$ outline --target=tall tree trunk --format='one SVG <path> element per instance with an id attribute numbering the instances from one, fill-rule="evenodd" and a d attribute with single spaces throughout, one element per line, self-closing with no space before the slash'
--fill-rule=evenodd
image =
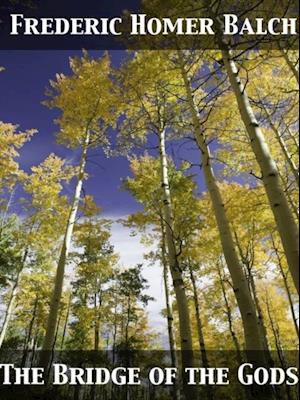
<path id="1" fill-rule="evenodd" d="M 285 370 L 288 368 L 284 352 L 282 346 L 281 336 L 280 333 L 279 328 L 277 324 L 276 319 L 273 318 L 273 313 L 270 308 L 270 304 L 269 299 L 267 294 L 266 300 L 267 312 L 269 318 L 271 329 L 272 332 L 274 337 L 277 354 L 282 368 Z M 287 393 L 288 400 L 292 400 L 290 389 L 288 385 L 285 385 L 285 386 Z M 280 387 L 276 387 L 278 395 L 280 391 Z M 281 399 L 281 397 L 278 398 Z"/>
<path id="2" fill-rule="evenodd" d="M 299 211 L 298 204 L 296 204 L 295 199 L 292 198 L 292 193 L 290 190 L 289 183 L 285 181 L 285 179 L 282 173 L 280 172 L 279 171 L 279 175 L 284 186 L 285 193 L 286 193 L 289 204 L 294 215 L 296 221 L 299 221 Z"/>
<path id="3" fill-rule="evenodd" d="M 61 343 L 60 346 L 60 350 L 62 351 L 64 347 L 65 340 L 67 332 L 69 316 L 70 316 L 71 303 L 72 299 L 72 294 L 70 294 L 67 309 L 66 316 L 63 330 Z"/>
<path id="4" fill-rule="evenodd" d="M 101 298 L 101 288 L 99 293 L 94 293 L 94 352 L 98 352 L 100 348 L 99 346 L 100 342 L 100 309 L 102 301 Z M 96 386 L 92 385 L 90 393 L 90 396 L 91 400 L 94 400 L 96 396 Z M 93 367 L 96 368 L 95 364 Z M 98 298 L 98 303 L 97 301 Z"/>
<path id="5" fill-rule="evenodd" d="M 57 324 L 58 315 L 61 299 L 66 265 L 69 253 L 75 223 L 80 201 L 86 166 L 88 149 L 90 140 L 90 132 L 87 130 L 85 141 L 82 152 L 78 176 L 77 184 L 76 186 L 72 205 L 67 223 L 65 234 L 56 272 L 55 282 L 50 305 L 50 309 L 48 317 L 47 326 L 42 349 L 43 351 L 41 361 L 42 366 L 47 367 L 49 363 L 51 355 L 50 353 L 53 347 L 55 336 L 55 332 Z"/>
<path id="6" fill-rule="evenodd" d="M 98 308 L 97 301 L 97 293 L 94 293 L 94 351 L 97 352 L 99 351 L 100 331 L 99 328 Z M 90 389 L 90 399 L 93 400 L 95 399 L 96 395 L 96 386 L 94 385 L 92 385 Z M 95 365 L 92 366 L 95 367 Z"/>
<path id="7" fill-rule="evenodd" d="M 299 328 L 295 311 L 292 297 L 287 277 L 283 267 L 281 258 L 279 252 L 279 251 L 275 243 L 273 236 L 272 237 L 272 242 L 273 248 L 275 252 L 277 260 L 281 275 L 283 280 L 289 303 L 295 329 L 298 336 L 299 338 Z"/>
<path id="8" fill-rule="evenodd" d="M 191 86 L 183 61 L 181 53 L 179 51 L 179 60 L 181 67 L 181 71 L 186 91 L 187 99 L 193 119 L 195 137 L 200 150 L 202 154 L 202 167 L 204 174 L 207 188 L 209 192 L 215 216 L 219 231 L 221 242 L 225 258 L 231 277 L 236 298 L 241 314 L 243 323 L 246 347 L 247 351 L 256 351 L 250 354 L 256 356 L 258 364 L 265 365 L 266 361 L 263 352 L 264 348 L 261 336 L 260 324 L 256 314 L 255 306 L 249 290 L 248 284 L 238 256 L 226 212 L 224 202 L 215 177 L 211 164 L 211 160 L 210 151 L 203 133 L 201 126 L 201 121 L 199 113 L 195 104 Z"/>
<path id="9" fill-rule="evenodd" d="M 63 309 L 61 309 L 59 313 L 58 320 L 57 319 L 57 324 L 55 332 L 54 341 L 52 349 L 53 354 L 54 353 L 57 341 L 57 339 L 59 334 L 60 326 L 63 314 Z"/>
<path id="10" fill-rule="evenodd" d="M 94 349 L 95 351 L 99 351 L 100 335 L 100 318 L 101 320 L 100 313 L 100 309 L 102 301 L 101 298 L 101 289 L 99 293 L 95 293 L 94 302 L 94 317 L 95 319 L 94 324 L 95 322 L 94 331 Z M 97 304 L 97 297 L 98 299 L 98 303 L 100 304 Z M 98 297 L 99 295 L 99 299 Z"/>
<path id="11" fill-rule="evenodd" d="M 193 296 L 195 308 L 196 321 L 197 325 L 197 330 L 199 342 L 199 347 L 201 355 L 202 365 L 203 368 L 210 368 L 205 344 L 205 340 L 203 332 L 203 326 L 200 313 L 200 304 L 198 296 L 198 291 L 195 277 L 193 267 L 189 260 L 189 267 L 190 277 L 192 284 L 193 292 Z M 214 399 L 213 388 L 209 385 L 206 386 L 207 399 L 212 400 Z"/>
<path id="12" fill-rule="evenodd" d="M 12 317 L 16 298 L 18 289 L 21 271 L 19 271 L 16 279 L 14 283 L 13 284 L 10 295 L 8 304 L 6 309 L 2 326 L 0 336 L 0 348 L 2 347 L 7 331 L 9 324 L 10 321 Z"/>
<path id="13" fill-rule="evenodd" d="M 37 295 L 36 297 L 32 313 L 32 316 L 29 325 L 28 333 L 25 341 L 24 350 L 21 365 L 21 367 L 24 367 L 26 363 L 29 347 L 30 341 L 32 337 L 32 335 L 35 319 L 36 319 L 37 309 L 39 301 L 39 297 Z"/>
<path id="14" fill-rule="evenodd" d="M 177 304 L 179 319 L 179 324 L 181 344 L 182 364 L 183 373 L 186 368 L 195 366 L 194 359 L 192 337 L 189 307 L 181 268 L 178 259 L 177 251 L 173 233 L 173 218 L 171 198 L 168 171 L 168 163 L 165 144 L 165 132 L 163 128 L 159 133 L 160 162 L 161 164 L 161 178 L 163 201 L 163 213 L 164 225 L 166 236 L 166 243 L 169 263 Z M 184 373 L 183 375 L 184 393 L 187 400 L 191 398 L 197 398 L 197 389 L 193 386 L 188 386 L 186 383 L 186 377 Z"/>
<path id="15" fill-rule="evenodd" d="M 47 366 L 45 366 L 45 374 L 46 380 L 48 383 L 51 373 L 51 366 L 55 357 L 55 349 L 59 332 L 60 326 L 61 321 L 63 313 L 63 309 L 61 307 L 59 313 L 58 317 L 57 322 L 55 329 L 54 338 L 51 351 L 47 352 L 47 356 L 49 356 L 49 360 L 47 364 Z M 42 354 L 42 358 L 44 355 L 45 354 Z M 42 359 L 38 360 L 41 361 L 41 360 Z"/>
<path id="16" fill-rule="evenodd" d="M 254 276 L 253 275 L 252 270 L 253 269 L 249 268 L 248 273 L 250 284 L 251 289 L 256 307 L 259 320 L 260 320 L 262 335 L 265 351 L 268 363 L 270 367 L 274 367 L 274 361 L 272 355 L 270 351 L 268 338 L 267 331 L 265 323 L 265 321 L 262 309 L 258 295 Z"/>
<path id="17" fill-rule="evenodd" d="M 113 335 L 112 354 L 112 365 L 114 369 L 116 362 L 117 337 L 118 331 L 118 325 L 117 321 L 118 317 L 117 310 L 118 304 L 115 297 L 114 300 L 114 309 L 113 328 Z M 110 390 L 110 398 L 113 399 L 115 398 L 114 394 L 115 388 L 116 387 L 112 384 L 111 383 Z M 113 294 L 114 296 L 116 295 L 116 288 L 115 286 Z"/>
<path id="18" fill-rule="evenodd" d="M 199 348 L 201 353 L 202 363 L 204 368 L 209 368 L 209 364 L 208 360 L 203 331 L 203 326 L 200 313 L 200 304 L 198 296 L 198 291 L 194 274 L 193 268 L 190 262 L 189 263 L 189 270 L 191 282 L 192 282 L 193 296 L 197 326 L 197 330 L 199 343 Z"/>
<path id="19" fill-rule="evenodd" d="M 278 230 L 288 262 L 291 273 L 296 287 L 299 293 L 299 235 L 297 225 L 295 221 L 286 196 L 282 187 L 281 182 L 276 164 L 272 157 L 270 150 L 249 101 L 245 86 L 240 79 L 238 69 L 232 58 L 229 50 L 222 50 L 223 61 L 234 93 L 237 101 L 241 117 L 243 121 L 251 143 L 252 149 L 262 172 L 263 182 L 276 223 Z"/>
<path id="20" fill-rule="evenodd" d="M 248 249 L 246 253 L 244 252 L 236 230 L 233 228 L 235 239 L 240 256 L 240 258 L 245 268 L 249 284 L 249 290 L 252 295 L 256 309 L 258 318 L 260 322 L 261 332 L 264 347 L 268 360 L 269 365 L 273 367 L 274 363 L 271 354 L 269 350 L 269 345 L 268 340 L 267 331 L 262 310 L 258 296 L 257 291 L 255 279 L 252 271 L 253 271 L 255 256 L 255 246 L 253 237 L 254 233 L 249 239 Z"/>
<path id="21" fill-rule="evenodd" d="M 32 347 L 32 352 L 30 360 L 30 368 L 32 368 L 35 358 L 36 348 L 37 350 L 37 345 L 39 337 L 39 335 L 38 328 L 37 328 L 35 333 L 34 335 Z"/>
<path id="22" fill-rule="evenodd" d="M 172 365 L 176 367 L 177 365 L 177 361 L 175 343 L 175 339 L 173 323 L 174 321 L 172 307 L 170 301 L 170 292 L 168 278 L 168 267 L 166 258 L 165 237 L 164 239 L 165 232 L 162 233 L 163 238 L 162 240 L 163 244 L 162 245 L 162 254 L 163 274 L 164 284 L 166 304 L 168 330 L 169 344 L 171 356 Z"/>
<path id="23" fill-rule="evenodd" d="M 269 345 L 267 336 L 267 332 L 264 320 L 264 318 L 262 310 L 258 296 L 257 291 L 255 280 L 251 270 L 251 268 L 248 272 L 249 275 L 250 285 L 253 296 L 257 311 L 258 317 L 261 323 L 262 330 L 264 343 L 266 352 L 269 352 Z"/>
<path id="24" fill-rule="evenodd" d="M 223 275 L 223 268 L 220 260 L 217 264 L 218 274 L 221 286 L 224 301 L 225 305 L 229 329 L 232 339 L 236 352 L 236 356 L 238 364 L 240 365 L 243 363 L 243 359 L 241 349 L 241 347 L 234 329 L 233 325 L 232 312 L 228 299 L 225 285 Z"/>
<path id="25" fill-rule="evenodd" d="M 114 311 L 114 315 L 113 332 L 113 347 L 112 345 L 113 357 L 112 364 L 114 367 L 115 363 L 116 352 L 117 338 L 117 330 L 118 326 L 117 321 L 117 304 L 115 303 Z"/>
<path id="26" fill-rule="evenodd" d="M 169 284 L 168 281 L 168 271 L 166 263 L 163 268 L 164 268 L 163 274 L 164 278 L 164 283 L 166 302 L 167 314 L 168 332 L 170 351 L 171 355 L 172 365 L 177 366 L 177 361 L 175 343 L 174 333 L 173 322 L 174 320 L 172 308 L 170 302 Z"/>
<path id="27" fill-rule="evenodd" d="M 163 276 L 165 293 L 166 303 L 167 316 L 168 334 L 170 351 L 172 366 L 178 368 L 178 363 L 176 351 L 174 329 L 173 322 L 174 322 L 172 306 L 170 300 L 170 294 L 168 274 L 168 266 L 166 256 L 166 245 L 165 232 L 163 223 L 163 219 L 161 219 L 162 244 L 161 249 L 161 254 L 163 269 Z M 175 383 L 172 388 L 172 396 L 173 400 L 180 400 L 180 393 L 179 388 L 177 383 Z"/>
<path id="28" fill-rule="evenodd" d="M 18 271 L 17 274 L 16 278 L 11 289 L 11 291 L 7 307 L 5 313 L 3 322 L 0 335 L 0 350 L 2 346 L 6 335 L 9 324 L 13 314 L 15 303 L 16 298 L 20 281 L 23 269 L 24 269 L 25 264 L 28 254 L 29 250 L 28 247 L 25 251 L 21 264 L 21 266 Z"/>
<path id="29" fill-rule="evenodd" d="M 6 221 L 9 214 L 10 209 L 13 203 L 16 189 L 14 186 L 10 191 L 9 199 L 8 200 L 4 209 L 1 213 L 0 224 L 0 240 L 1 238 Z"/>
<path id="30" fill-rule="evenodd" d="M 126 353 L 129 349 L 129 329 L 130 325 L 131 309 L 131 297 L 129 294 L 127 301 L 127 308 L 126 313 L 127 317 L 125 327 L 125 345 Z"/>
<path id="31" fill-rule="evenodd" d="M 278 143 L 280 146 L 285 159 L 290 168 L 290 169 L 294 176 L 298 186 L 299 188 L 299 172 L 297 166 L 296 166 L 285 142 L 282 136 L 279 131 L 274 124 L 270 115 L 267 108 L 264 105 L 263 107 L 266 115 L 270 126 L 274 133 Z"/>

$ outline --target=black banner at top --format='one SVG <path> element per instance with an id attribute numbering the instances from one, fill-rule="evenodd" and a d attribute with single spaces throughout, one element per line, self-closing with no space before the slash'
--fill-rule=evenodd
<path id="1" fill-rule="evenodd" d="M 68 0 L 3 0 L 0 6 L 0 49 L 25 50 L 39 50 L 92 49 L 96 50 L 147 49 L 216 49 L 226 45 L 238 49 L 256 48 L 267 49 L 289 48 L 298 49 L 298 1 L 272 0 L 229 1 L 219 0 L 212 2 L 204 0 L 196 1 L 170 0 L 166 1 L 158 0 L 129 0 L 124 1 L 111 0 L 75 2 Z"/>

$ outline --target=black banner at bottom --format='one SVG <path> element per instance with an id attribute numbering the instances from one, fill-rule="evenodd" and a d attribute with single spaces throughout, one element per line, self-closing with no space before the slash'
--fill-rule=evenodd
<path id="1" fill-rule="evenodd" d="M 244 400 L 257 399 L 292 400 L 297 399 L 298 379 L 298 351 L 264 353 L 258 352 L 238 353 L 232 351 L 180 352 L 173 353 L 161 351 L 104 351 L 100 352 L 84 351 L 68 351 L 48 353 L 38 352 L 24 352 L 3 349 L 0 353 L 0 400 L 7 400 L 49 400 L 167 400 Z"/>

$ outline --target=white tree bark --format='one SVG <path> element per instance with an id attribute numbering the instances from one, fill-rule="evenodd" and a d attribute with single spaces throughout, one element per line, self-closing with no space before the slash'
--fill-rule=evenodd
<path id="1" fill-rule="evenodd" d="M 0 335 L 0 350 L 2 346 L 7 332 L 8 327 L 14 311 L 15 303 L 16 298 L 22 274 L 28 255 L 28 248 L 27 248 L 22 259 L 22 262 L 21 267 L 18 271 L 14 283 L 13 283 L 9 299 L 5 313 Z"/>
<path id="2" fill-rule="evenodd" d="M 166 244 L 170 269 L 175 293 L 178 311 L 182 358 L 182 368 L 183 370 L 188 367 L 192 367 L 195 365 L 194 360 L 190 314 L 190 313 L 182 271 L 179 264 L 176 246 L 174 239 L 173 228 L 173 218 L 171 198 L 168 171 L 168 163 L 165 142 L 165 131 L 162 129 L 159 135 L 160 158 L 161 168 L 161 178 L 163 201 L 163 219 L 166 238 Z M 197 398 L 197 391 L 195 387 L 186 385 L 184 379 L 184 392 L 187 400 L 190 398 Z"/>
<path id="3" fill-rule="evenodd" d="M 61 299 L 66 265 L 70 249 L 73 232 L 81 196 L 82 189 L 84 178 L 87 159 L 87 155 L 90 139 L 90 134 L 88 130 L 87 131 L 82 151 L 77 183 L 69 216 L 64 236 L 63 243 L 57 267 L 54 288 L 52 295 L 45 336 L 42 349 L 43 353 L 41 362 L 44 367 L 48 366 L 50 359 L 50 352 L 53 348 L 55 337 L 56 328 Z"/>
<path id="4" fill-rule="evenodd" d="M 288 277 L 284 269 L 279 251 L 276 245 L 273 235 L 271 235 L 272 243 L 273 248 L 277 259 L 278 266 L 280 270 L 281 276 L 283 280 L 290 307 L 290 309 L 295 329 L 296 332 L 299 339 L 299 328 L 298 321 L 295 310 L 291 292 L 289 286 Z"/>
<path id="5" fill-rule="evenodd" d="M 252 149 L 262 172 L 263 182 L 276 223 L 278 230 L 288 262 L 290 270 L 295 285 L 299 293 L 299 236 L 298 227 L 289 206 L 288 200 L 282 187 L 278 170 L 275 162 L 272 157 L 270 150 L 259 124 L 255 116 L 247 94 L 246 89 L 239 76 L 239 72 L 235 63 L 231 58 L 231 53 L 227 50 L 222 50 L 223 59 L 229 79 L 237 101 L 241 117 L 243 121 L 251 143 Z"/>
<path id="6" fill-rule="evenodd" d="M 9 324 L 13 314 L 15 303 L 16 298 L 18 290 L 21 272 L 19 270 L 16 280 L 13 284 L 10 295 L 8 304 L 6 309 L 2 326 L 0 336 L 0 348 L 2 347 L 7 331 Z"/>
<path id="7" fill-rule="evenodd" d="M 166 303 L 167 317 L 168 329 L 169 343 L 172 361 L 173 365 L 177 366 L 176 348 L 175 341 L 174 329 L 173 324 L 174 320 L 172 307 L 170 299 L 170 295 L 168 271 L 168 266 L 166 258 L 167 256 L 166 248 L 165 231 L 163 224 L 163 219 L 162 221 L 161 226 L 162 234 L 162 249 L 161 247 L 162 255 L 163 274 L 165 294 Z"/>
<path id="8" fill-rule="evenodd" d="M 223 276 L 223 268 L 221 260 L 216 263 L 218 275 L 224 300 L 226 313 L 228 322 L 228 326 L 236 352 L 236 357 L 239 365 L 243 364 L 243 359 L 241 349 L 241 347 L 234 329 L 233 322 L 232 312 L 227 295 L 225 284 Z"/>
<path id="9" fill-rule="evenodd" d="M 200 301 L 199 301 L 197 284 L 192 264 L 191 264 L 189 260 L 189 267 L 190 277 L 192 284 L 194 302 L 197 327 L 198 338 L 199 342 L 199 349 L 200 351 L 202 364 L 201 367 L 206 368 L 210 368 L 208 359 L 203 330 L 203 325 L 201 317 Z M 206 390 L 207 400 L 214 400 L 214 396 L 213 389 L 210 385 L 207 385 Z"/>
<path id="10" fill-rule="evenodd" d="M 177 357 L 174 330 L 174 320 L 172 307 L 171 302 L 169 284 L 168 268 L 167 257 L 166 244 L 164 224 L 162 219 L 161 223 L 162 239 L 162 249 L 161 247 L 162 255 L 163 276 L 165 293 L 166 303 L 167 316 L 168 334 L 170 351 L 172 366 L 178 368 L 178 361 Z M 173 400 L 180 400 L 180 393 L 179 388 L 177 383 L 175 383 L 172 389 L 172 396 Z"/>
<path id="11" fill-rule="evenodd" d="M 274 133 L 278 143 L 280 145 L 281 149 L 286 161 L 289 165 L 290 169 L 294 176 L 298 186 L 299 188 L 299 171 L 289 151 L 284 139 L 277 128 L 276 127 L 273 122 L 271 116 L 268 111 L 266 107 L 264 107 L 264 110 L 267 116 L 269 124 Z"/>
<path id="12" fill-rule="evenodd" d="M 198 292 L 197 287 L 196 280 L 193 269 L 193 267 L 189 262 L 189 268 L 191 283 L 192 283 L 193 295 L 195 310 L 196 319 L 197 325 L 197 330 L 199 343 L 199 347 L 201 354 L 203 368 L 209 368 L 209 364 L 207 354 L 205 343 L 205 340 L 203 330 L 203 325 L 201 317 L 200 308 L 200 304 L 198 296 Z"/>
<path id="13" fill-rule="evenodd" d="M 186 91 L 187 99 L 193 119 L 194 133 L 198 146 L 202 154 L 202 168 L 204 173 L 206 184 L 211 200 L 215 216 L 219 231 L 221 242 L 225 258 L 232 280 L 234 293 L 238 304 L 243 322 L 246 349 L 250 351 L 255 350 L 259 350 L 256 354 L 258 361 L 265 365 L 266 361 L 263 352 L 264 348 L 261 336 L 260 324 L 256 314 L 256 310 L 248 285 L 247 280 L 242 268 L 235 246 L 229 222 L 226 214 L 225 207 L 211 164 L 211 160 L 210 151 L 201 128 L 201 119 L 195 104 L 192 89 L 180 53 L 179 54 L 179 60 L 181 64 L 181 71 Z"/>

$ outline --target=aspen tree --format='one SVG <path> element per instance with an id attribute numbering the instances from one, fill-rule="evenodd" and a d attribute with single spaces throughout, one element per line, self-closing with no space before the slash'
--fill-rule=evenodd
<path id="1" fill-rule="evenodd" d="M 264 357 L 262 352 L 264 348 L 261 336 L 260 324 L 256 314 L 255 308 L 243 270 L 238 256 L 227 216 L 226 215 L 225 207 L 211 164 L 211 154 L 205 138 L 201 123 L 201 119 L 194 101 L 192 89 L 181 52 L 178 52 L 178 61 L 186 93 L 187 102 L 192 116 L 194 133 L 197 143 L 202 154 L 202 167 L 204 174 L 206 183 L 211 199 L 216 219 L 219 229 L 220 237 L 226 262 L 230 272 L 234 287 L 234 290 L 243 321 L 246 345 L 246 350 L 261 350 L 260 355 L 264 362 Z"/>
<path id="2" fill-rule="evenodd" d="M 192 353 L 193 349 L 191 330 L 191 323 L 187 299 L 185 291 L 185 286 L 182 274 L 182 270 L 179 263 L 176 246 L 175 247 L 173 232 L 174 228 L 170 188 L 168 173 L 168 164 L 165 145 L 165 134 L 164 130 L 161 130 L 159 138 L 161 173 L 161 178 L 163 193 L 163 215 L 165 224 L 166 238 L 169 262 L 176 298 L 179 317 L 180 332 L 183 367 L 192 365 L 194 367 L 194 362 Z M 187 387 L 184 381 L 186 396 L 193 393 L 194 390 Z"/>
<path id="3" fill-rule="evenodd" d="M 161 178 L 161 162 L 160 157 L 155 159 L 149 156 L 145 156 L 141 158 L 135 158 L 131 160 L 131 167 L 134 177 L 126 180 L 126 188 L 130 190 L 138 201 L 142 203 L 145 209 L 144 213 L 148 216 L 142 220 L 140 213 L 132 216 L 129 222 L 139 224 L 147 222 L 151 227 L 155 226 L 156 232 L 161 230 L 161 212 L 164 206 L 164 195 L 162 195 Z M 184 176 L 181 171 L 176 171 L 175 167 L 171 160 L 167 157 L 168 165 L 168 186 L 172 203 L 173 220 L 172 221 L 172 233 L 169 238 L 176 245 L 176 249 L 180 248 L 178 241 L 182 240 L 193 224 L 199 225 L 197 201 L 193 192 L 195 185 L 189 178 Z M 175 262 L 180 268 L 175 276 L 170 269 L 170 260 L 166 260 L 173 280 L 179 277 L 183 282 L 182 292 L 176 295 L 176 289 L 173 285 L 176 302 L 176 314 L 178 315 L 179 327 L 178 343 L 183 347 L 182 340 L 183 335 L 190 334 L 192 339 L 192 329 L 184 327 L 185 331 L 181 332 L 180 322 L 180 318 L 183 318 L 179 312 L 183 312 L 185 304 L 188 308 L 186 312 L 190 312 L 188 303 L 186 283 L 183 280 L 183 276 L 185 265 L 183 261 L 184 254 L 180 255 L 177 249 Z M 185 350 L 185 355 L 190 357 L 190 352 Z M 178 308 L 178 301 L 181 302 L 180 311 Z M 182 300 L 182 295 L 186 295 L 183 303 Z M 166 248 L 168 253 L 167 238 L 166 240 Z M 189 244 L 183 244 L 185 248 Z M 147 191 L 143 190 L 147 186 Z M 184 359 L 183 362 L 189 362 Z M 189 315 L 188 319 L 191 323 Z M 188 321 L 186 317 L 184 321 Z"/>
<path id="4" fill-rule="evenodd" d="M 72 176 L 73 172 L 72 168 L 65 166 L 65 161 L 53 155 L 49 155 L 39 166 L 32 167 L 30 175 L 23 177 L 24 183 L 24 191 L 30 195 L 30 201 L 25 206 L 25 211 L 29 214 L 16 238 L 17 246 L 22 255 L 17 266 L 16 276 L 13 282 L 0 334 L 0 348 L 5 338 L 9 324 L 13 314 L 15 302 L 23 272 L 26 266 L 29 255 L 33 252 L 42 250 L 46 252 L 51 245 L 54 254 L 55 242 L 59 235 L 58 227 L 62 219 L 65 215 L 66 201 L 61 195 L 63 181 L 67 183 Z"/>
<path id="5" fill-rule="evenodd" d="M 241 365 L 243 360 L 242 356 L 241 347 L 236 334 L 234 330 L 233 323 L 232 310 L 229 303 L 227 295 L 227 292 L 224 280 L 223 264 L 222 266 L 223 260 L 221 259 L 217 261 L 217 268 L 218 272 L 219 280 L 225 305 L 226 312 L 228 321 L 228 326 L 236 352 L 238 364 Z"/>
<path id="6" fill-rule="evenodd" d="M 165 235 L 165 230 L 162 217 L 161 219 L 161 260 L 163 268 L 163 274 L 164 286 L 166 302 L 166 309 L 167 317 L 168 333 L 169 343 L 172 366 L 178 367 L 178 361 L 177 357 L 175 339 L 173 322 L 174 322 L 173 312 L 171 303 L 169 283 L 169 270 L 167 260 L 166 240 Z M 172 395 L 174 400 L 179 400 L 180 396 L 179 389 L 176 383 L 172 391 Z"/>
<path id="7" fill-rule="evenodd" d="M 106 134 L 106 122 L 110 115 L 109 110 L 112 104 L 107 97 L 112 95 L 111 86 L 108 76 L 110 69 L 110 64 L 108 55 L 97 61 L 90 59 L 86 53 L 81 59 L 75 58 L 70 60 L 70 65 L 73 74 L 71 76 L 57 75 L 56 81 L 51 81 L 50 99 L 47 103 L 48 107 L 58 108 L 62 111 L 62 115 L 57 121 L 60 127 L 60 132 L 58 138 L 59 142 L 70 148 L 80 148 L 81 156 L 77 176 L 77 180 L 69 215 L 66 222 L 62 246 L 58 262 L 51 302 L 46 332 L 43 344 L 44 353 L 42 363 L 46 366 L 49 362 L 49 353 L 53 346 L 60 302 L 62 294 L 66 263 L 67 263 L 75 224 L 81 199 L 83 183 L 86 176 L 86 166 L 88 159 L 88 150 L 92 147 L 101 146 L 108 147 L 108 140 Z"/>
<path id="8" fill-rule="evenodd" d="M 12 318 L 15 305 L 15 302 L 17 294 L 19 287 L 20 280 L 22 267 L 21 266 L 19 266 L 19 270 L 17 273 L 17 275 L 13 285 L 9 296 L 9 300 L 5 310 L 4 319 L 2 323 L 0 337 L 0 348 L 2 347 L 8 328 L 11 318 Z M 21 265 L 23 266 L 24 264 L 23 262 L 25 258 L 27 258 L 27 254 L 26 257 L 24 255 Z"/>
<path id="9" fill-rule="evenodd" d="M 194 271 L 194 267 L 191 263 L 191 260 L 188 260 L 190 277 L 192 285 L 193 296 L 194 300 L 196 320 L 198 337 L 199 343 L 199 347 L 201 355 L 202 365 L 203 368 L 210 368 L 206 348 L 204 335 L 203 330 L 203 326 L 200 313 L 200 303 L 198 295 L 198 290 Z M 214 396 L 212 388 L 208 385 L 206 389 L 208 399 L 213 400 Z"/>
<path id="10" fill-rule="evenodd" d="M 272 115 L 271 117 L 270 112 L 264 103 L 262 106 L 267 118 L 267 121 L 271 128 L 281 149 L 286 162 L 288 164 L 297 184 L 297 185 L 299 189 L 299 170 L 295 163 L 291 154 L 290 153 L 286 143 L 283 137 L 283 134 L 279 131 L 279 127 L 276 127 L 275 123 L 272 120 Z"/>
<path id="11" fill-rule="evenodd" d="M 298 320 L 296 315 L 295 308 L 293 300 L 290 286 L 288 278 L 288 274 L 285 270 L 283 263 L 282 257 L 280 254 L 279 246 L 276 244 L 275 239 L 273 235 L 271 235 L 272 246 L 275 254 L 280 271 L 280 274 L 284 283 L 284 288 L 285 288 L 289 303 L 292 317 L 296 333 L 299 338 L 299 329 Z"/>
<path id="12" fill-rule="evenodd" d="M 204 336 L 203 331 L 203 326 L 200 315 L 200 302 L 199 300 L 197 287 L 194 269 L 193 265 L 191 265 L 191 260 L 189 260 L 189 270 L 192 287 L 194 301 L 196 318 L 197 327 L 199 344 L 199 348 L 201 353 L 202 363 L 205 368 L 208 368 L 209 366 L 206 349 Z"/>
<path id="13" fill-rule="evenodd" d="M 83 221 L 76 226 L 74 234 L 74 240 L 75 250 L 73 259 L 76 265 L 75 274 L 75 278 L 72 283 L 74 300 L 76 301 L 73 307 L 72 340 L 72 345 L 78 347 L 77 340 L 80 344 L 80 350 L 92 349 L 99 352 L 101 344 L 101 335 L 103 328 L 105 308 L 105 303 L 109 297 L 107 288 L 113 278 L 113 267 L 118 263 L 118 257 L 114 252 L 113 247 L 110 243 L 110 221 L 100 218 L 100 210 L 94 203 L 91 197 L 87 196 L 84 204 L 82 208 L 84 215 Z"/>
<path id="14" fill-rule="evenodd" d="M 272 157 L 270 150 L 258 121 L 252 109 L 245 85 L 242 81 L 239 75 L 239 71 L 232 54 L 229 50 L 222 50 L 223 61 L 225 66 L 232 89 L 234 92 L 241 116 L 249 136 L 251 146 L 261 170 L 263 182 L 282 242 L 296 288 L 299 292 L 299 235 L 298 228 L 289 205 L 287 197 L 283 190 L 277 166 Z"/>
<path id="15" fill-rule="evenodd" d="M 120 86 L 125 96 L 124 109 L 125 120 L 119 129 L 123 132 L 123 139 L 121 135 L 121 143 L 127 142 L 127 147 L 129 141 L 144 142 L 146 137 L 151 133 L 157 137 L 159 144 L 160 180 L 161 190 L 162 213 L 166 239 L 166 244 L 169 266 L 172 278 L 176 299 L 179 316 L 180 334 L 182 357 L 182 365 L 183 369 L 194 365 L 194 361 L 190 314 L 183 277 L 183 272 L 179 260 L 179 254 L 174 235 L 174 216 L 172 206 L 172 200 L 170 191 L 169 172 L 169 168 L 166 147 L 166 134 L 169 126 L 174 115 L 175 99 L 157 85 L 154 78 L 157 72 L 157 66 L 164 60 L 157 58 L 155 64 L 149 63 L 145 70 L 142 69 L 140 63 L 146 66 L 147 58 L 152 55 L 146 52 L 144 57 L 138 54 L 132 62 L 127 64 L 126 69 L 122 71 L 121 75 Z M 196 392 L 195 388 L 184 384 L 184 389 L 186 397 L 191 396 L 196 396 Z M 162 82 L 168 85 L 168 80 L 164 77 L 160 77 Z M 140 73 L 146 79 L 149 87 L 145 83 L 140 77 Z"/>

